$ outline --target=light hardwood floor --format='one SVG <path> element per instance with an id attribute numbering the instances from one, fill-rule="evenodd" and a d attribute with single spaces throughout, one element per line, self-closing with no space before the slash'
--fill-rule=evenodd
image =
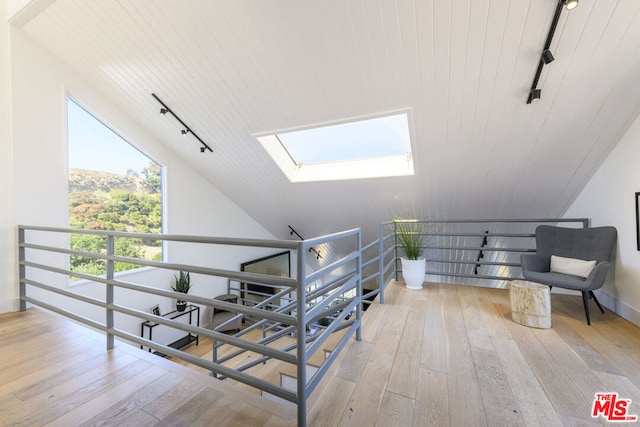
<path id="1" fill-rule="evenodd" d="M 363 316 L 363 341 L 351 341 L 310 399 L 307 423 L 312 426 L 551 426 L 555 425 L 578 426 L 605 424 L 601 418 L 592 419 L 591 412 L 595 392 L 617 392 L 621 398 L 632 399 L 629 414 L 640 414 L 640 329 L 608 311 L 603 315 L 592 309 L 592 326 L 586 326 L 580 297 L 552 294 L 552 329 L 530 329 L 511 322 L 508 290 L 430 284 L 420 291 L 408 291 L 399 282 L 388 285 L 385 305 L 375 303 Z M 33 309 L 25 313 L 0 315 L 0 425 L 174 425 L 259 426 L 295 425 L 295 412 L 266 401 L 226 381 L 217 381 L 198 371 L 120 344 L 113 351 L 105 351 L 105 338 L 63 319 Z M 202 353 L 207 346 L 203 343 L 193 350 Z"/>

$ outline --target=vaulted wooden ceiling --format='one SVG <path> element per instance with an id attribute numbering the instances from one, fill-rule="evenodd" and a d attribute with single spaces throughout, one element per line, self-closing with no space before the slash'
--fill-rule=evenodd
<path id="1" fill-rule="evenodd" d="M 22 25 L 25 31 L 87 79 L 108 93 L 110 98 L 278 237 L 287 238 L 289 224 L 307 237 L 362 225 L 369 237 L 378 222 L 398 215 L 437 218 L 511 218 L 560 217 L 640 111 L 640 5 L 637 0 L 581 0 L 577 9 L 562 12 L 551 48 L 556 60 L 544 68 L 540 79 L 541 101 L 527 105 L 526 100 L 557 3 L 553 0 L 365 0 L 341 1 L 275 0 L 54 0 L 50 5 Z M 407 109 L 411 110 L 415 177 L 291 184 L 255 140 L 254 134 Z M 196 140 L 180 137 L 175 121 L 158 116 L 158 104 L 150 95 L 156 92 L 215 152 L 201 154 Z"/>

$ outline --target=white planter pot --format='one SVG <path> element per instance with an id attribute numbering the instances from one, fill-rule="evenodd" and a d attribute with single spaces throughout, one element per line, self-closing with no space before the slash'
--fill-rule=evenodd
<path id="1" fill-rule="evenodd" d="M 416 290 L 421 289 L 425 280 L 426 268 L 425 257 L 421 257 L 417 260 L 409 260 L 401 257 L 402 269 L 402 274 L 407 288 Z"/>

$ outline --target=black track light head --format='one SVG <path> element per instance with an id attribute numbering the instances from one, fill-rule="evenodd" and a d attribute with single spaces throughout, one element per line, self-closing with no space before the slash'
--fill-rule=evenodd
<path id="1" fill-rule="evenodd" d="M 185 129 L 181 130 L 181 132 L 182 136 L 186 136 L 189 132 L 189 130 L 188 129 Z"/>
<path id="2" fill-rule="evenodd" d="M 200 148 L 201 153 L 204 153 L 206 148 L 203 146 L 201 147 Z"/>
<path id="3" fill-rule="evenodd" d="M 555 59 L 552 53 L 549 49 L 545 49 L 542 53 L 542 59 L 544 63 L 544 64 L 548 64 L 552 62 Z"/>
<path id="4" fill-rule="evenodd" d="M 529 94 L 528 101 L 527 99 L 527 104 L 529 104 L 540 99 L 541 97 L 541 89 L 532 89 Z"/>
<path id="5" fill-rule="evenodd" d="M 168 111 L 167 109 L 163 108 L 161 108 L 160 111 L 160 115 L 165 116 Z"/>

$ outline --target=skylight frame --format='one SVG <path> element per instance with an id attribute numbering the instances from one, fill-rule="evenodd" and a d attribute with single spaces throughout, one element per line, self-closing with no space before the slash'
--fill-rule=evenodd
<path id="1" fill-rule="evenodd" d="M 361 179 L 372 178 L 382 178 L 398 176 L 409 176 L 414 175 L 413 159 L 412 128 L 412 116 L 410 108 L 376 115 L 355 118 L 347 120 L 319 124 L 293 129 L 289 129 L 254 135 L 273 160 L 292 183 L 303 182 Z M 409 152 L 397 155 L 363 158 L 355 160 L 344 160 L 325 162 L 298 164 L 287 150 L 278 136 L 282 134 L 333 126 L 391 117 L 404 114 L 406 121 L 406 135 Z"/>

